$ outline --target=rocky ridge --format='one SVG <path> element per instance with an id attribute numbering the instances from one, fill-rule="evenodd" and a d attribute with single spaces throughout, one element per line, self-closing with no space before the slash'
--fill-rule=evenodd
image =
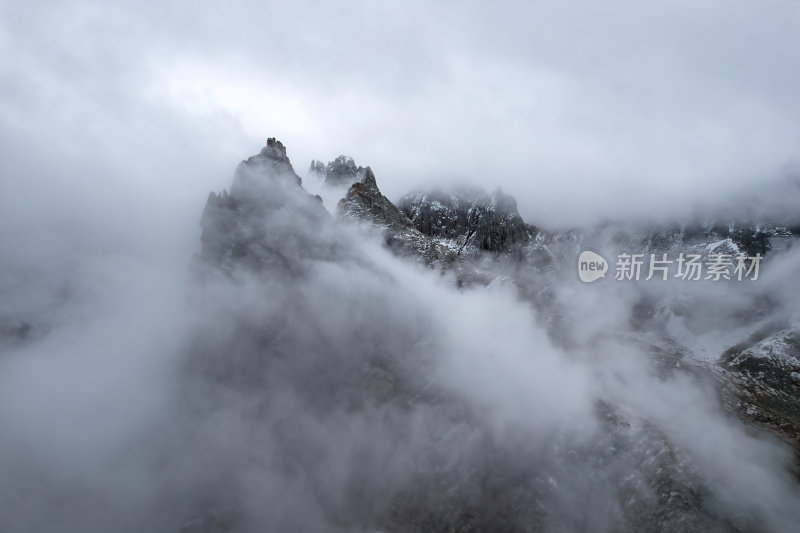
<path id="1" fill-rule="evenodd" d="M 326 510 L 344 529 L 364 526 L 387 531 L 499 531 L 576 530 L 586 523 L 563 522 L 547 510 L 561 506 L 561 487 L 572 483 L 570 469 L 588 468 L 598 472 L 594 486 L 609 488 L 615 511 L 606 517 L 617 531 L 757 531 L 759 526 L 736 516 L 721 515 L 707 503 L 707 486 L 690 459 L 655 424 L 608 402 L 596 405 L 600 425 L 595 441 L 566 451 L 558 447 L 533 453 L 527 446 L 493 442 L 466 407 L 428 378 L 425 334 L 399 319 L 389 333 L 354 308 L 355 323 L 313 330 L 286 327 L 301 322 L 310 310 L 303 308 L 304 285 L 294 285 L 291 279 L 315 279 L 314 273 L 327 265 L 367 264 L 335 229 L 336 224 L 318 198 L 306 193 L 280 142 L 271 138 L 261 152 L 238 165 L 230 193 L 210 194 L 202 219 L 202 264 L 227 276 L 265 275 L 264 298 L 277 299 L 280 312 L 263 315 L 242 314 L 231 337 L 198 339 L 198 353 L 206 354 L 203 369 L 220 387 L 245 386 L 256 393 L 287 386 L 270 382 L 271 371 L 299 358 L 299 373 L 288 374 L 305 403 L 323 418 L 336 414 L 337 403 L 318 403 L 311 390 L 333 390 L 337 402 L 350 408 L 366 405 L 424 406 L 454 428 L 446 435 L 437 435 L 420 449 L 410 477 L 389 492 L 385 479 L 362 478 L 343 505 Z M 549 275 L 574 262 L 575 250 L 592 243 L 638 246 L 645 250 L 697 250 L 706 253 L 723 249 L 769 252 L 776 241 L 793 239 L 793 231 L 777 226 L 704 225 L 632 232 L 611 226 L 554 233 L 524 223 L 511 196 L 470 191 L 415 193 L 394 204 L 381 193 L 373 171 L 342 155 L 329 165 L 313 162 L 310 170 L 329 184 L 350 185 L 337 206 L 337 218 L 380 231 L 389 250 L 454 276 L 460 286 L 508 279 L 556 332 L 559 328 L 559 308 L 548 289 Z M 739 415 L 796 442 L 796 361 L 798 350 L 795 330 L 789 324 L 750 339 L 726 352 L 714 372 Z M 630 341 L 647 346 L 668 372 L 707 372 L 688 358 L 689 351 L 668 336 L 639 336 L 633 327 Z M 184 532 L 229 531 L 243 515 L 235 508 L 187 521 Z M 364 353 L 341 349 L 329 341 L 342 331 L 364 340 Z M 663 303 L 643 302 L 631 312 L 653 318 L 666 311 Z M 455 442 L 471 442 L 459 457 L 447 457 Z M 278 435 L 287 434 L 285 454 L 292 454 L 291 426 L 281 426 Z M 301 461 L 291 467 L 313 478 L 317 471 Z M 371 493 L 368 503 L 383 503 L 365 514 L 362 498 Z"/>
<path id="2" fill-rule="evenodd" d="M 362 171 L 362 181 L 354 184 L 339 205 L 341 215 L 347 219 L 382 227 L 387 235 L 387 245 L 402 255 L 415 254 L 429 266 L 457 271 L 458 284 L 488 284 L 499 275 L 506 276 L 510 270 L 499 266 L 510 263 L 517 267 L 511 272 L 571 269 L 575 257 L 584 249 L 604 249 L 647 254 L 697 254 L 705 259 L 710 254 L 765 256 L 777 246 L 780 251 L 793 246 L 800 235 L 799 228 L 769 221 L 757 222 L 742 220 L 720 223 L 712 220 L 670 225 L 647 225 L 634 229 L 609 222 L 593 228 L 576 228 L 564 231 L 549 231 L 527 223 L 520 216 L 514 198 L 498 190 L 490 194 L 476 188 L 459 188 L 446 192 L 440 189 L 410 193 L 400 199 L 396 207 L 379 192 L 374 175 L 370 168 L 368 174 Z M 800 347 L 793 341 L 800 330 L 800 324 L 785 325 L 778 333 L 764 332 L 740 339 L 710 364 L 692 358 L 691 350 L 665 332 L 656 340 L 632 340 L 652 354 L 657 365 L 672 368 L 682 363 L 684 368 L 711 374 L 718 382 L 727 408 L 744 419 L 767 428 L 792 444 L 800 461 L 800 369 Z M 558 340 L 562 316 L 546 285 L 529 275 L 512 275 L 511 280 L 552 327 L 551 331 Z M 672 312 L 668 304 L 644 298 L 631 311 L 633 328 L 641 328 L 645 320 L 649 327 Z M 745 320 L 760 321 L 766 312 L 761 305 L 755 305 Z M 443 257 L 425 252 L 438 246 L 451 252 Z M 763 356 L 765 343 L 771 356 Z"/>

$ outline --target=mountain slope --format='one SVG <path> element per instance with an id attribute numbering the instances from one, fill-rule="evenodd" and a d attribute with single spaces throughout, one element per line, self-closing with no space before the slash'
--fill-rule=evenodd
<path id="1" fill-rule="evenodd" d="M 414 222 L 381 193 L 371 168 L 360 169 L 333 217 L 302 186 L 281 143 L 271 138 L 263 151 L 239 165 L 230 194 L 211 195 L 202 218 L 203 243 L 193 309 L 196 319 L 187 353 L 183 400 L 187 418 L 184 457 L 202 458 L 204 483 L 192 485 L 183 531 L 512 531 L 788 531 L 795 512 L 790 503 L 794 489 L 773 473 L 773 448 L 719 414 L 703 395 L 705 387 L 679 347 L 664 345 L 662 332 L 647 322 L 625 329 L 626 338 L 579 323 L 562 294 L 561 274 L 553 265 L 570 262 L 570 251 L 581 242 L 574 234 L 547 234 L 526 225 L 506 197 L 453 202 L 447 210 L 419 210 Z M 740 487 L 742 479 L 760 478 L 766 492 L 781 497 L 767 501 Z M 727 435 L 712 452 L 694 431 L 696 425 Z M 685 410 L 683 398 L 695 398 L 697 412 L 685 421 L 674 417 Z M 425 269 L 408 268 L 407 262 L 423 262 L 445 273 L 444 280 Z M 573 339 L 554 345 L 539 324 Z M 467 271 L 483 276 L 483 282 L 454 285 Z M 769 450 L 740 469 L 737 457 Z M 544 265 L 531 259 L 546 247 L 551 261 Z M 370 228 L 381 236 L 379 243 L 399 260 L 376 249 Z M 641 353 L 669 370 L 657 374 Z M 353 221 L 368 231 L 352 232 Z"/>

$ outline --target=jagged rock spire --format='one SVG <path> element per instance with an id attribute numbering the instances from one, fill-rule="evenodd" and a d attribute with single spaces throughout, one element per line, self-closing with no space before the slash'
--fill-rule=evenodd
<path id="1" fill-rule="evenodd" d="M 263 147 L 260 154 L 271 159 L 288 161 L 288 159 L 285 146 L 274 137 L 272 137 L 267 139 L 267 143 L 265 147 Z"/>

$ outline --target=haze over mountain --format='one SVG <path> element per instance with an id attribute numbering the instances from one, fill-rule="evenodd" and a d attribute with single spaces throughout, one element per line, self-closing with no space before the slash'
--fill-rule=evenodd
<path id="1" fill-rule="evenodd" d="M 311 176 L 305 184 L 343 197 L 329 213 L 321 197 L 307 193 L 281 142 L 271 138 L 261 152 L 238 165 L 230 190 L 210 194 L 203 215 L 200 253 L 176 287 L 163 272 L 139 272 L 121 263 L 131 285 L 114 294 L 72 300 L 68 291 L 50 314 L 22 314 L 7 305 L 4 312 L 2 394 L 2 518 L 11 529 L 79 531 L 93 530 L 210 532 L 267 530 L 508 531 L 793 531 L 798 519 L 798 335 L 796 230 L 765 223 L 755 227 L 712 226 L 692 232 L 646 231 L 636 225 L 575 229 L 564 235 L 524 223 L 511 196 L 470 190 L 409 195 L 397 207 L 381 193 L 374 170 L 358 166 L 349 183 L 326 184 L 325 176 Z M 577 250 L 588 243 L 605 253 L 613 244 L 651 250 L 718 252 L 721 246 L 765 255 L 757 281 L 688 281 L 582 284 L 575 277 Z M 74 314 L 105 301 L 106 316 Z"/>
<path id="2" fill-rule="evenodd" d="M 0 6 L 0 532 L 482 531 L 668 531 L 793 532 L 797 529 L 800 416 L 799 100 L 800 2 L 738 0 L 634 4 L 626 1 L 486 2 L 337 3 L 297 2 L 160 3 L 45 0 Z M 746 279 L 688 281 L 675 276 L 680 255 L 745 257 Z M 616 280 L 617 257 L 643 253 L 642 279 L 652 256 L 673 259 L 667 280 Z M 589 249 L 609 262 L 605 279 L 581 283 L 577 257 Z"/>

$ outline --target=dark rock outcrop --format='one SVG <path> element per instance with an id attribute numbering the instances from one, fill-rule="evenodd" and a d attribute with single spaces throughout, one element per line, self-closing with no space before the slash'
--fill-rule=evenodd
<path id="1" fill-rule="evenodd" d="M 413 223 L 418 230 L 429 236 L 454 240 L 459 242 L 461 248 L 467 247 L 498 253 L 513 253 L 519 256 L 520 250 L 536 233 L 536 228 L 525 224 L 518 211 L 515 199 L 499 190 L 489 195 L 480 190 L 468 189 L 459 189 L 448 194 L 437 189 L 429 193 L 413 193 L 402 198 L 398 204 L 399 208 Z"/>
<path id="2" fill-rule="evenodd" d="M 722 384 L 730 394 L 732 409 L 743 418 L 754 422 L 775 432 L 794 447 L 798 473 L 800 473 L 800 327 L 779 323 L 770 323 L 742 342 L 727 349 L 719 359 L 718 366 L 722 374 Z"/>
<path id="3" fill-rule="evenodd" d="M 688 251 L 700 251 L 704 253 L 728 253 L 734 255 L 742 254 L 753 256 L 758 253 L 764 255 L 771 250 L 776 240 L 798 235 L 789 228 L 773 223 L 758 223 L 742 220 L 736 220 L 725 224 L 718 222 L 710 222 L 656 227 L 652 227 L 643 235 L 638 237 L 640 249 L 650 252 L 665 252 L 679 248 Z"/>
<path id="4" fill-rule="evenodd" d="M 380 192 L 373 172 L 369 166 L 359 171 L 358 180 L 350 186 L 345 196 L 338 204 L 338 209 L 343 216 L 362 222 L 366 221 L 383 228 L 395 231 L 404 231 L 414 227 L 410 219 Z"/>
<path id="5" fill-rule="evenodd" d="M 445 268 L 453 265 L 458 255 L 454 251 L 416 229 L 412 221 L 379 191 L 374 173 L 370 167 L 359 167 L 357 181 L 351 185 L 345 196 L 338 204 L 339 216 L 352 221 L 373 225 L 382 231 L 387 245 L 398 254 L 406 256 L 415 256 L 429 266 Z"/>
<path id="6" fill-rule="evenodd" d="M 356 165 L 352 157 L 341 155 L 325 165 L 320 161 L 312 160 L 309 171 L 311 174 L 316 176 L 327 184 L 333 186 L 346 186 L 351 184 L 358 180 L 360 175 L 364 169 Z"/>

